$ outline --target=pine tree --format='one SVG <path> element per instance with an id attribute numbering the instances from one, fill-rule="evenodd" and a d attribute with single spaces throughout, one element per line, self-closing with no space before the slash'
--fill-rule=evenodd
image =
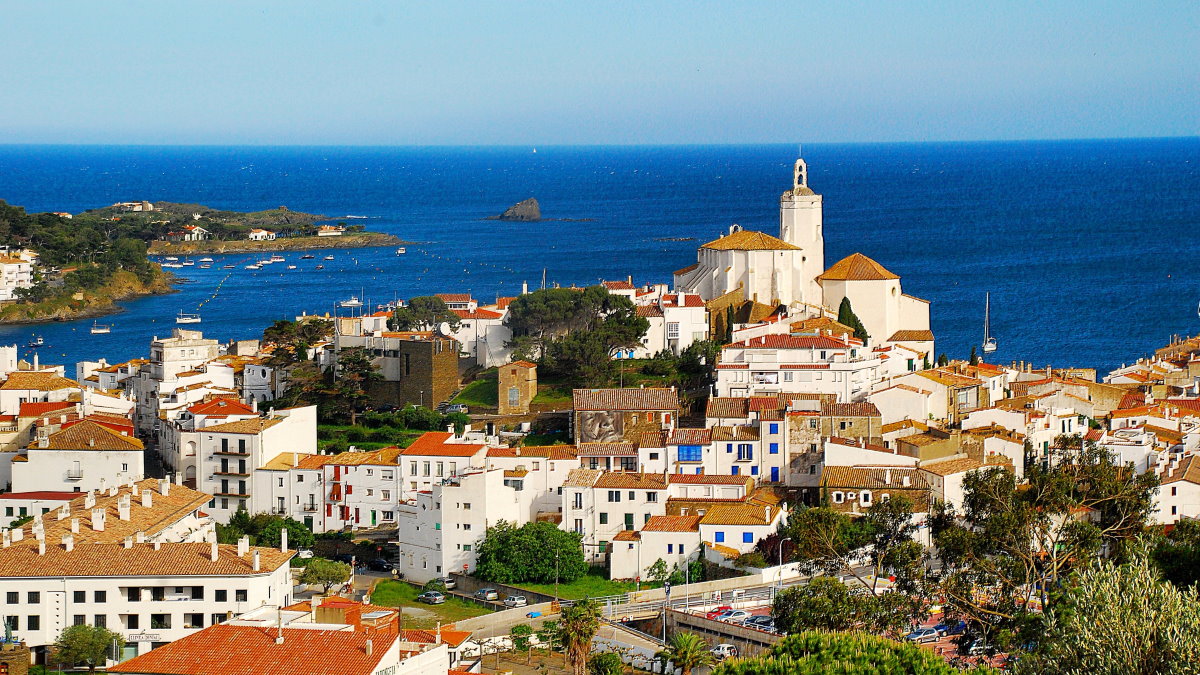
<path id="1" fill-rule="evenodd" d="M 842 324 L 854 330 L 854 336 L 865 343 L 869 340 L 870 336 L 861 321 L 854 312 L 848 297 L 844 297 L 840 304 L 837 322 Z"/>
<path id="2" fill-rule="evenodd" d="M 970 365 L 974 366 L 979 364 L 980 360 L 979 356 L 978 356 L 976 347 L 972 346 L 969 358 Z"/>

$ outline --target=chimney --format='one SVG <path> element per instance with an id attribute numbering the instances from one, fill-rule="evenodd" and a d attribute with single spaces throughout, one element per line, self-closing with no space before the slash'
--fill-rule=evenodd
<path id="1" fill-rule="evenodd" d="M 11 544 L 11 539 L 9 530 L 5 529 L 2 531 L 2 535 L 0 535 L 0 545 L 4 548 L 8 548 Z"/>
<path id="2" fill-rule="evenodd" d="M 884 470 L 884 481 L 883 481 L 885 485 L 891 485 L 891 469 L 889 468 Z"/>
<path id="3" fill-rule="evenodd" d="M 161 546 L 161 542 L 159 540 L 155 540 L 152 544 L 153 550 L 157 551 L 160 550 Z"/>
<path id="4" fill-rule="evenodd" d="M 261 565 L 260 552 L 256 549 L 253 553 L 253 571 L 257 572 L 261 570 Z"/>
<path id="5" fill-rule="evenodd" d="M 70 528 L 72 533 L 79 533 L 80 529 L 80 525 L 79 518 L 73 517 L 70 521 Z"/>
<path id="6" fill-rule="evenodd" d="M 114 485 L 108 488 L 108 496 L 112 497 L 117 496 L 118 492 L 118 485 Z"/>
<path id="7" fill-rule="evenodd" d="M 242 557 L 246 555 L 249 549 L 249 536 L 243 536 L 238 539 L 237 546 L 237 553 L 238 557 Z"/>
<path id="8" fill-rule="evenodd" d="M 63 534 L 62 537 L 62 543 L 64 547 L 67 552 L 72 552 L 74 547 L 74 534 Z"/>
<path id="9" fill-rule="evenodd" d="M 44 539 L 38 539 L 38 555 L 44 555 L 46 550 L 46 545 Z"/>
<path id="10" fill-rule="evenodd" d="M 86 509 L 90 509 L 95 506 L 95 500 L 96 496 L 93 491 L 90 490 L 85 493 L 85 496 L 83 506 Z"/>
<path id="11" fill-rule="evenodd" d="M 57 513 L 57 520 L 62 520 L 70 516 L 71 511 L 70 508 L 70 503 L 68 502 L 59 509 Z"/>
<path id="12" fill-rule="evenodd" d="M 22 541 L 24 537 L 24 533 L 23 528 L 18 528 L 11 531 L 11 541 L 15 542 Z"/>
<path id="13" fill-rule="evenodd" d="M 288 531 L 286 527 L 282 527 L 281 530 L 281 552 L 286 553 L 289 551 L 288 545 Z"/>
<path id="14" fill-rule="evenodd" d="M 210 543 L 210 561 L 214 563 L 218 561 L 219 552 L 219 548 L 218 543 L 214 541 Z"/>
<path id="15" fill-rule="evenodd" d="M 365 651 L 367 656 L 371 656 L 373 652 L 373 644 L 372 639 L 368 638 L 365 644 Z"/>
<path id="16" fill-rule="evenodd" d="M 141 491 L 141 505 L 146 508 L 152 508 L 152 492 L 147 489 Z"/>
<path id="17" fill-rule="evenodd" d="M 166 479 L 160 479 L 158 482 L 158 489 L 160 493 L 164 496 L 168 496 L 170 488 L 171 482 Z"/>
<path id="18" fill-rule="evenodd" d="M 123 539 L 122 545 L 124 549 L 128 549 L 132 548 L 133 542 L 133 538 L 128 536 Z"/>
<path id="19" fill-rule="evenodd" d="M 251 406 L 252 410 L 254 413 L 258 413 L 258 402 L 256 398 L 252 398 L 251 402 Z"/>
<path id="20" fill-rule="evenodd" d="M 130 507 L 128 503 L 118 502 L 118 516 L 119 520 L 128 521 L 130 520 Z"/>
<path id="21" fill-rule="evenodd" d="M 764 506 L 764 520 L 768 525 L 771 521 L 771 510 L 769 506 Z"/>

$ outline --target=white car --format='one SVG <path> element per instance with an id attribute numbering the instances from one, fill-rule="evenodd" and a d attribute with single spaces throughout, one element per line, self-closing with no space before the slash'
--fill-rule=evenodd
<path id="1" fill-rule="evenodd" d="M 504 605 L 511 608 L 520 607 L 524 607 L 528 604 L 526 596 L 520 595 L 512 595 L 506 597 L 504 601 Z"/>
<path id="2" fill-rule="evenodd" d="M 735 645 L 728 643 L 721 643 L 714 647 L 710 650 L 716 660 L 721 661 L 728 658 L 736 657 L 738 654 L 738 650 Z"/>
<path id="3" fill-rule="evenodd" d="M 305 549 L 297 551 L 297 557 L 301 559 L 309 559 L 314 557 L 313 551 Z"/>

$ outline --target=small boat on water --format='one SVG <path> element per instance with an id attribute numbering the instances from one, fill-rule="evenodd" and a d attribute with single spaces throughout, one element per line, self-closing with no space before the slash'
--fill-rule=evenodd
<path id="1" fill-rule="evenodd" d="M 185 258 L 185 260 L 180 264 L 183 266 L 193 266 L 195 265 L 195 261 L 194 261 L 189 258 Z"/>
<path id="2" fill-rule="evenodd" d="M 160 266 L 161 268 L 168 269 L 182 268 L 184 265 L 177 263 L 162 263 Z"/>
<path id="3" fill-rule="evenodd" d="M 211 263 L 215 261 L 212 258 L 208 257 L 204 257 L 199 260 L 200 263 Z"/>
<path id="4" fill-rule="evenodd" d="M 269 258 L 271 262 L 284 262 L 285 260 L 286 259 L 282 256 L 278 255 L 273 255 Z"/>
<path id="5" fill-rule="evenodd" d="M 250 270 L 260 270 L 261 268 L 262 267 L 258 264 L 254 263 L 248 265 L 247 266 L 246 264 L 245 269 Z"/>
<path id="6" fill-rule="evenodd" d="M 297 266 L 296 265 L 289 265 L 285 268 L 289 270 L 293 270 L 297 269 Z"/>
<path id="7" fill-rule="evenodd" d="M 170 262 L 174 262 L 178 261 L 178 257 L 172 256 L 168 256 L 164 258 L 164 260 Z"/>
<path id="8" fill-rule="evenodd" d="M 223 266 L 222 265 L 222 269 L 235 269 L 237 265 L 231 264 L 227 264 Z"/>
<path id="9" fill-rule="evenodd" d="M 317 270 L 323 270 L 324 268 L 324 266 L 322 265 L 318 265 L 314 268 Z"/>
<path id="10" fill-rule="evenodd" d="M 316 257 L 312 254 L 305 254 L 301 256 L 301 259 L 313 259 Z"/>
<path id="11" fill-rule="evenodd" d="M 333 255 L 327 255 L 322 259 L 326 261 L 331 261 L 335 259 Z"/>
<path id="12" fill-rule="evenodd" d="M 201 316 L 197 314 L 186 313 L 181 310 L 174 321 L 178 324 L 186 324 L 201 323 Z"/>
<path id="13" fill-rule="evenodd" d="M 94 322 L 89 332 L 92 334 L 107 334 L 111 333 L 112 325 L 100 324 L 98 322 Z"/>
<path id="14" fill-rule="evenodd" d="M 984 335 L 984 340 L 982 346 L 982 350 L 985 354 L 995 352 L 998 348 L 997 340 L 990 335 L 990 291 L 985 297 L 985 312 Z"/>
<path id="15" fill-rule="evenodd" d="M 406 254 L 406 248 L 404 247 L 400 247 L 396 249 L 396 255 L 402 255 Z"/>
<path id="16" fill-rule="evenodd" d="M 200 269 L 209 269 L 212 267 L 212 263 L 201 263 L 199 266 Z"/>
<path id="17" fill-rule="evenodd" d="M 339 304 L 340 307 L 347 308 L 354 308 L 361 307 L 363 304 L 361 300 L 356 296 L 351 296 L 349 299 L 341 301 Z"/>
<path id="18" fill-rule="evenodd" d="M 45 342 L 43 337 L 38 335 L 33 335 L 31 339 L 26 346 L 34 349 L 45 346 Z"/>

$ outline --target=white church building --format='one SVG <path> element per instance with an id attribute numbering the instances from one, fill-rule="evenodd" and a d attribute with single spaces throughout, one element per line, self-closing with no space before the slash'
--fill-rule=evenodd
<path id="1" fill-rule="evenodd" d="M 821 196 L 809 188 L 807 164 L 799 158 L 794 165 L 793 186 L 780 197 L 780 237 L 732 226 L 727 234 L 700 247 L 696 263 L 674 273 L 674 286 L 679 292 L 696 293 L 707 301 L 741 289 L 746 299 L 767 305 L 784 306 L 792 319 L 820 316 L 834 317 L 843 298 L 849 298 L 853 309 L 870 335 L 869 346 L 895 345 L 909 352 L 917 364 L 924 358 L 932 359 L 934 346 L 930 323 L 929 302 L 903 293 L 899 277 L 862 253 L 853 254 L 825 268 Z"/>

